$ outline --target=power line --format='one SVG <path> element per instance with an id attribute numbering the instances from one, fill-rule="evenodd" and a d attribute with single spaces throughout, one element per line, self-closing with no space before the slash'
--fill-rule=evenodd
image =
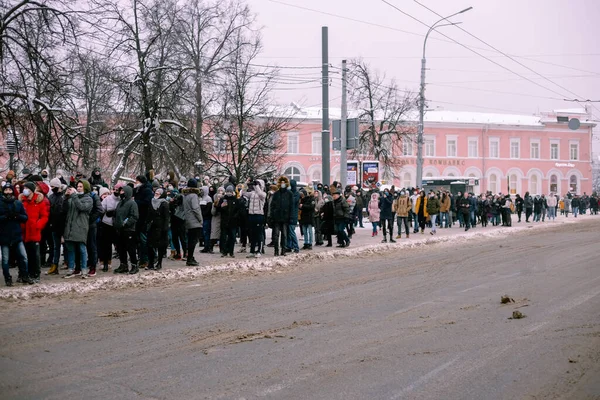
<path id="1" fill-rule="evenodd" d="M 447 35 L 441 32 L 435 31 L 439 34 L 447 38 L 455 43 L 476 54 L 494 64 L 532 83 L 537 86 L 549 91 L 562 97 L 562 98 L 567 97 L 560 93 L 528 78 L 495 61 L 488 57 L 478 52 L 472 47 L 467 46 L 461 43 Z M 393 4 L 386 0 L 380 0 L 384 3 L 395 9 L 401 13 L 416 21 L 429 28 L 429 25 L 415 17 L 402 10 Z"/>
<path id="2" fill-rule="evenodd" d="M 479 80 L 459 81 L 437 82 L 432 82 L 428 84 L 445 84 L 478 83 L 484 83 L 503 82 L 518 81 L 523 80 L 520 78 L 514 78 L 510 79 L 506 79 L 486 80 Z M 554 76 L 553 78 L 593 78 L 600 78 L 600 75 L 566 75 L 562 76 Z"/>
<path id="3" fill-rule="evenodd" d="M 511 56 L 482 39 L 475 35 L 458 25 L 454 24 L 453 26 L 459 29 L 470 36 L 477 40 L 516 63 L 549 82 L 566 91 L 578 97 L 582 97 L 569 89 L 557 83 L 522 63 Z M 432 9 L 419 2 L 418 0 L 413 1 L 440 17 L 445 19 L 444 17 Z"/>

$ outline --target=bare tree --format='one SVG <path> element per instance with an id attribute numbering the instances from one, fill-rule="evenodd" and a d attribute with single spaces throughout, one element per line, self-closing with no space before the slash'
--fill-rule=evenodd
<path id="1" fill-rule="evenodd" d="M 218 175 L 230 175 L 235 177 L 237 181 L 252 176 L 256 177 L 269 174 L 278 170 L 284 153 L 281 153 L 282 133 L 295 127 L 293 111 L 289 109 L 275 106 L 269 97 L 277 72 L 261 70 L 252 66 L 252 62 L 261 50 L 260 38 L 256 35 L 246 38 L 239 34 L 237 40 L 236 51 L 231 55 L 221 89 L 223 94 L 219 101 L 220 105 L 218 114 L 206 124 L 210 126 L 209 135 L 214 142 L 214 151 L 207 152 L 208 169 Z M 241 44 L 251 42 L 251 46 Z"/>
<path id="2" fill-rule="evenodd" d="M 25 0 L 16 3 L 0 2 L 0 8 L 3 12 L 0 16 L 0 125 L 10 132 L 19 132 L 25 146 L 37 150 L 36 154 L 27 154 L 28 162 L 45 167 L 60 164 L 72 164 L 69 149 L 70 144 L 77 139 L 79 133 L 77 121 L 63 110 L 68 101 L 68 94 L 65 89 L 70 73 L 61 55 L 66 39 L 75 35 L 75 26 L 61 1 L 50 1 L 40 2 Z"/>
<path id="3" fill-rule="evenodd" d="M 184 87 L 184 76 L 189 67 L 183 66 L 175 45 L 175 30 L 179 9 L 175 1 L 148 0 L 131 0 L 126 8 L 121 2 L 110 0 L 96 0 L 96 9 L 104 24 L 100 27 L 102 32 L 108 32 L 107 43 L 110 57 L 116 61 L 114 67 L 120 94 L 118 116 L 115 120 L 115 144 L 117 148 L 117 165 L 111 178 L 115 182 L 131 161 L 139 160 L 138 170 L 146 171 L 159 167 L 174 168 L 178 165 L 189 164 L 193 158 L 191 152 L 195 146 L 193 137 L 180 119 L 181 107 L 179 107 Z"/>
<path id="4" fill-rule="evenodd" d="M 191 67 L 188 78 L 190 90 L 189 102 L 192 106 L 193 114 L 192 118 L 196 145 L 196 152 L 201 160 L 206 161 L 205 150 L 203 143 L 205 134 L 204 122 L 210 115 L 210 111 L 220 93 L 218 89 L 219 85 L 215 86 L 215 80 L 221 75 L 231 55 L 237 51 L 239 46 L 249 46 L 253 44 L 236 41 L 240 33 L 252 28 L 254 17 L 247 6 L 239 0 L 217 1 L 209 2 L 201 0 L 187 0 L 184 4 L 178 17 L 176 27 L 176 33 L 178 38 L 177 45 L 184 57 L 184 63 Z"/>
<path id="5" fill-rule="evenodd" d="M 388 81 L 385 75 L 372 70 L 369 65 L 361 60 L 355 60 L 349 63 L 348 83 L 351 104 L 359 112 L 358 117 L 361 123 L 361 130 L 359 136 L 359 147 L 353 151 L 353 157 L 363 154 L 380 161 L 386 179 L 392 178 L 394 172 L 400 164 L 403 142 L 412 140 L 411 136 L 416 132 L 416 127 L 410 120 L 411 113 L 416 110 L 417 102 L 416 96 L 409 92 L 404 92 L 400 90 L 394 80 Z"/>

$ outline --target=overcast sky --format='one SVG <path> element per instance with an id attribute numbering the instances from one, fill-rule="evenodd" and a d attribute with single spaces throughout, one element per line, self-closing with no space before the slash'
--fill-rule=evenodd
<path id="1" fill-rule="evenodd" d="M 444 17 L 472 5 L 472 10 L 453 18 L 464 29 L 518 60 L 534 71 L 530 71 L 491 49 L 483 43 L 452 26 L 441 28 L 441 32 L 523 76 L 512 73 L 436 33 L 432 33 L 427 45 L 427 96 L 430 108 L 487 112 L 531 114 L 556 109 L 577 107 L 576 103 L 564 102 L 563 98 L 600 100 L 600 28 L 596 25 L 600 17 L 600 0 L 418 0 Z M 321 26 L 329 26 L 329 62 L 340 67 L 342 59 L 364 58 L 376 69 L 395 79 L 400 87 L 417 91 L 420 77 L 420 62 L 424 36 L 428 28 L 378 0 L 246 0 L 258 15 L 258 23 L 263 26 L 264 50 L 258 61 L 267 65 L 292 66 L 320 66 L 321 48 Z M 296 101 L 307 106 L 318 105 L 320 101 L 319 82 L 304 82 L 304 78 L 318 79 L 320 69 L 281 69 L 287 84 L 279 84 L 276 95 L 281 102 Z M 433 23 L 440 18 L 412 0 L 387 0 L 402 10 L 427 24 Z M 340 105 L 340 75 L 335 75 L 330 95 L 332 107 Z M 324 14 L 324 12 L 383 26 L 376 26 Z M 600 103 L 595 103 L 594 118 L 600 121 Z M 596 152 L 600 151 L 600 140 L 596 140 Z M 289 5 L 294 5 L 315 10 L 304 10 Z M 522 77 L 531 79 L 545 88 L 528 81 Z"/>

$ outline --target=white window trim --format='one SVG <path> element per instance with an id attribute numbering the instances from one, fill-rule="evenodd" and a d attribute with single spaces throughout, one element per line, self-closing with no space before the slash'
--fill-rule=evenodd
<path id="1" fill-rule="evenodd" d="M 311 134 L 311 154 L 316 155 L 322 155 L 322 133 L 320 132 L 315 132 Z M 315 138 L 319 139 L 321 146 L 316 153 L 314 150 L 314 142 Z"/>
<path id="2" fill-rule="evenodd" d="M 580 148 L 579 141 L 577 140 L 569 140 L 569 154 L 568 159 L 571 161 L 580 161 Z M 571 146 L 575 144 L 576 146 L 577 144 L 577 158 L 576 160 L 572 159 L 571 154 Z"/>
<path id="3" fill-rule="evenodd" d="M 402 156 L 406 156 L 410 157 L 415 155 L 415 140 L 413 136 L 409 135 L 402 138 Z M 411 150 L 409 154 L 405 153 L 405 147 L 403 146 L 410 144 L 410 150 Z"/>
<path id="4" fill-rule="evenodd" d="M 449 158 L 458 158 L 458 135 L 446 135 L 446 157 Z M 454 156 L 450 156 L 448 150 L 449 141 L 452 141 L 450 140 L 454 140 L 455 144 L 455 149 L 456 153 Z"/>
<path id="5" fill-rule="evenodd" d="M 488 143 L 488 158 L 496 159 L 500 158 L 500 138 L 498 137 L 490 137 Z M 496 143 L 498 152 L 497 156 L 492 156 L 491 153 L 491 143 Z"/>
<path id="6" fill-rule="evenodd" d="M 520 142 L 520 138 L 510 138 L 509 155 L 510 159 L 521 159 L 521 153 Z M 517 143 L 518 145 L 518 157 L 513 157 L 512 151 L 513 143 Z"/>
<path id="7" fill-rule="evenodd" d="M 423 142 L 424 148 L 424 157 L 436 157 L 436 135 L 424 135 L 424 143 Z M 432 140 L 433 142 L 433 155 L 430 156 L 426 155 L 426 144 L 425 142 L 428 140 Z"/>
<path id="8" fill-rule="evenodd" d="M 530 139 L 530 146 L 529 150 L 530 150 L 529 158 L 531 159 L 540 160 L 541 158 L 541 140 L 539 139 Z M 533 158 L 532 155 L 533 144 L 537 144 L 538 148 L 538 156 L 537 158 Z"/>
<path id="9" fill-rule="evenodd" d="M 286 140 L 286 153 L 289 154 L 298 154 L 300 153 L 300 149 L 299 132 L 288 132 Z M 295 137 L 297 140 L 297 147 L 296 152 L 290 152 L 290 148 L 289 143 L 291 137 Z"/>
<path id="10" fill-rule="evenodd" d="M 479 137 L 468 137 L 467 142 L 467 158 L 479 158 Z M 471 156 L 469 153 L 470 149 L 470 145 L 474 140 L 476 144 L 475 151 L 476 149 L 476 154 L 475 156 Z"/>
<path id="11" fill-rule="evenodd" d="M 549 159 L 552 160 L 560 160 L 560 139 L 552 139 L 550 140 Z M 552 145 L 555 144 L 557 145 L 557 158 L 555 159 L 552 158 Z"/>

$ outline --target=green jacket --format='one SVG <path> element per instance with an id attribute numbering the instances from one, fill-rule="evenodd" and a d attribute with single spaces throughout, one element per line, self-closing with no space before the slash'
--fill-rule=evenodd
<path id="1" fill-rule="evenodd" d="M 90 221 L 89 220 L 89 216 L 94 204 L 93 200 L 88 193 L 84 194 L 74 194 L 70 196 L 67 201 L 67 214 L 64 233 L 63 237 L 65 241 L 69 241 L 82 243 L 86 243 L 87 239 Z"/>
<path id="2" fill-rule="evenodd" d="M 434 196 L 433 198 L 429 197 L 427 203 L 427 212 L 430 216 L 433 215 L 437 215 L 440 211 L 441 204 L 439 199 L 438 198 Z"/>

